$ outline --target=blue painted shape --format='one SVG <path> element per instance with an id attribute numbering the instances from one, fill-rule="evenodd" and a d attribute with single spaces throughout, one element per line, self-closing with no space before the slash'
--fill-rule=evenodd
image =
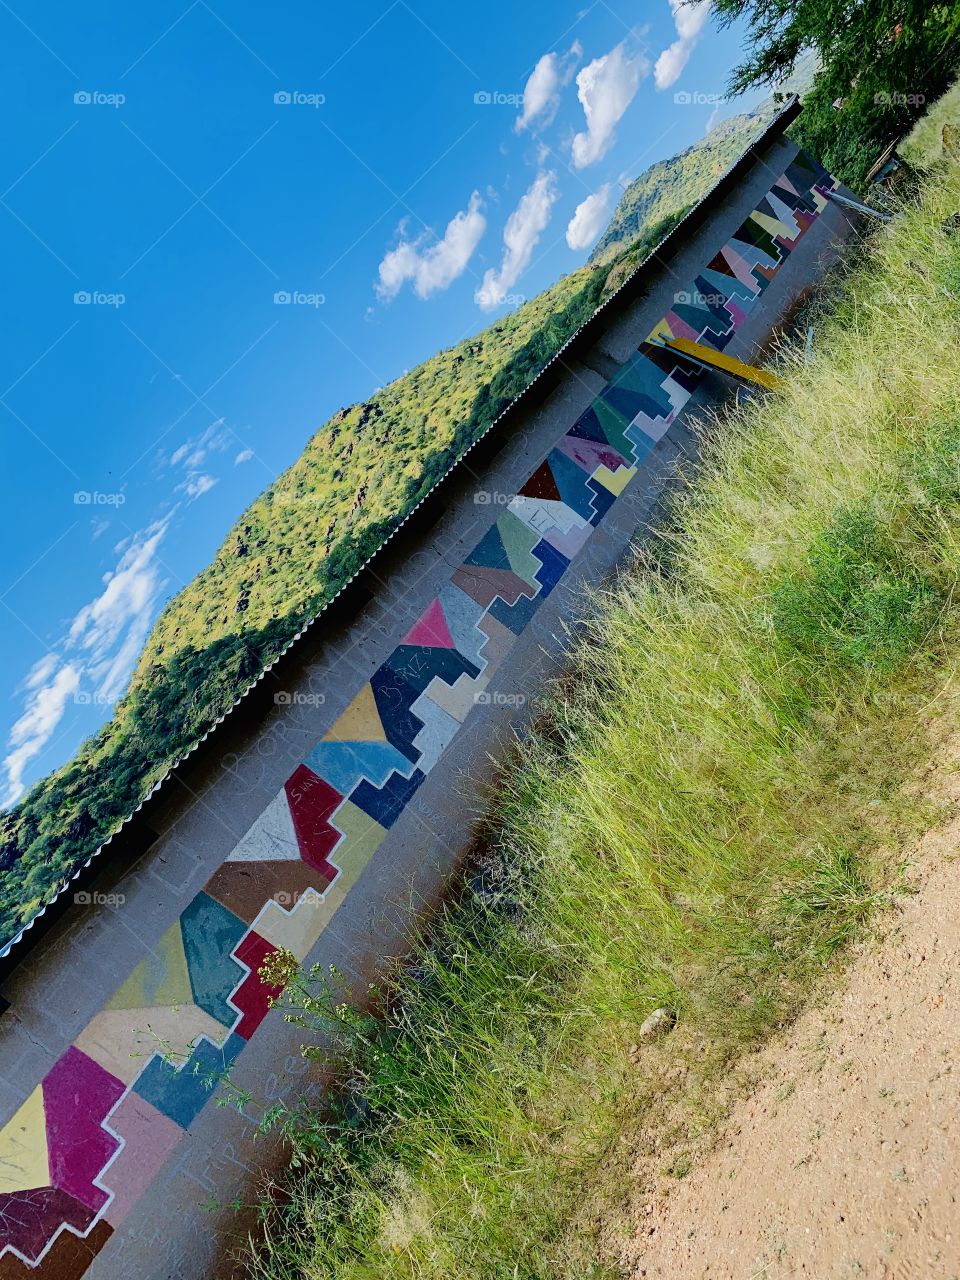
<path id="1" fill-rule="evenodd" d="M 476 626 L 485 613 L 485 607 L 453 583 L 448 583 L 441 590 L 438 597 L 451 635 L 458 651 L 468 660 L 478 666 L 482 664 L 480 652 L 487 639 L 486 635 Z"/>
<path id="2" fill-rule="evenodd" d="M 494 600 L 488 611 L 490 615 L 507 627 L 517 635 L 520 635 L 536 612 L 544 596 L 540 594 L 532 598 L 520 596 L 515 605 L 511 606 L 501 598 Z"/>
<path id="3" fill-rule="evenodd" d="M 450 686 L 464 673 L 474 678 L 480 674 L 480 665 L 471 663 L 458 650 L 431 646 L 399 645 L 387 660 L 385 664 L 419 694 L 423 692 L 436 676 Z"/>
<path id="4" fill-rule="evenodd" d="M 682 361 L 674 354 L 662 348 L 648 347 L 651 361 L 656 363 L 661 370 L 664 382 L 669 378 L 692 393 L 700 383 L 702 371 L 687 362 Z M 667 413 L 671 412 L 672 407 L 667 409 Z M 669 402 L 665 388 L 664 394 Z"/>
<path id="5" fill-rule="evenodd" d="M 309 768 L 345 797 L 365 777 L 377 786 L 383 784 L 393 771 L 408 773 L 412 763 L 391 742 L 358 741 L 342 742 L 320 741 L 311 751 L 305 762 Z"/>
<path id="6" fill-rule="evenodd" d="M 373 675 L 370 681 L 379 715 L 387 738 L 411 763 L 416 763 L 419 758 L 419 751 L 413 744 L 414 739 L 422 727 L 422 722 L 411 710 L 412 703 L 419 697 L 419 692 L 405 681 L 398 673 L 385 663 Z"/>
<path id="7" fill-rule="evenodd" d="M 203 1038 L 198 1042 L 185 1063 L 173 1063 L 158 1055 L 154 1056 L 133 1085 L 131 1090 L 183 1129 L 187 1129 L 212 1095 L 220 1078 L 236 1059 L 247 1042 L 234 1032 L 226 1038 L 223 1047 L 218 1047 Z"/>
<path id="8" fill-rule="evenodd" d="M 394 773 L 382 788 L 375 788 L 365 781 L 360 783 L 350 795 L 348 799 L 384 828 L 391 828 L 424 780 L 426 775 L 417 768 L 408 779 Z"/>
<path id="9" fill-rule="evenodd" d="M 629 429 L 629 425 L 640 412 L 654 418 L 661 417 L 670 412 L 670 403 L 668 395 L 664 391 L 657 399 L 644 394 L 639 394 L 628 388 L 611 386 L 603 393 L 603 400 L 615 409 L 626 421 L 624 432 L 625 436 Z"/>
<path id="10" fill-rule="evenodd" d="M 593 511 L 589 494 L 585 484 L 586 474 L 579 466 L 565 455 L 554 449 L 549 453 L 547 461 L 563 503 L 589 521 Z"/>
<path id="11" fill-rule="evenodd" d="M 551 544 L 542 539 L 532 550 L 532 554 L 541 561 L 542 567 L 536 574 L 537 581 L 541 584 L 540 596 L 545 597 L 549 595 L 571 562 L 564 556 Z"/>
<path id="12" fill-rule="evenodd" d="M 801 210 L 805 212 L 811 212 L 809 197 L 804 195 L 802 191 L 797 194 L 778 184 L 774 184 L 770 193 L 780 202 L 793 211 Z"/>
<path id="13" fill-rule="evenodd" d="M 567 433 L 571 437 L 589 440 L 605 444 L 610 443 L 593 408 L 588 408 L 577 420 Z"/>
<path id="14" fill-rule="evenodd" d="M 616 376 L 610 386 L 632 392 L 658 406 L 659 413 L 654 413 L 650 416 L 662 416 L 670 411 L 669 397 L 663 388 L 666 372 L 647 356 L 639 351 L 633 355 Z M 645 408 L 643 412 L 651 412 Z"/>
<path id="15" fill-rule="evenodd" d="M 496 525 L 493 525 L 476 545 L 464 561 L 465 564 L 491 568 L 511 570 L 511 566 L 499 532 Z"/>
<path id="16" fill-rule="evenodd" d="M 616 500 L 616 495 L 599 482 L 591 477 L 588 481 L 588 486 L 595 495 L 594 503 L 595 509 L 590 523 L 597 527 Z"/>
<path id="17" fill-rule="evenodd" d="M 677 303 L 673 309 L 675 314 L 694 330 L 700 341 L 710 341 L 712 346 L 729 337 L 733 328 L 730 313 L 724 312 L 722 317 L 706 306 Z"/>
<path id="18" fill-rule="evenodd" d="M 230 954 L 247 932 L 247 924 L 206 893 L 200 892 L 189 904 L 180 917 L 181 934 L 195 1004 L 223 1025 L 231 1027 L 238 1017 L 237 1011 L 227 1003 L 227 998 L 247 972 Z"/>
<path id="19" fill-rule="evenodd" d="M 633 447 L 635 463 L 639 465 L 653 449 L 655 442 L 654 438 L 646 431 L 642 420 L 631 424 L 627 431 L 627 435 Z M 667 412 L 672 412 L 672 408 Z"/>

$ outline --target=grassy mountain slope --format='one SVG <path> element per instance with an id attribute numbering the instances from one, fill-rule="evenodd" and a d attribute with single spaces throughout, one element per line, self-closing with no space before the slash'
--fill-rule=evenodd
<path id="1" fill-rule="evenodd" d="M 474 337 L 437 354 L 365 402 L 339 411 L 310 438 L 301 457 L 240 515 L 210 565 L 164 607 L 148 639 L 129 686 L 111 721 L 83 744 L 73 760 L 37 783 L 17 806 L 0 817 L 0 944 L 31 918 L 66 875 L 94 851 L 177 759 L 236 699 L 309 617 L 336 593 L 431 486 L 589 316 L 606 293 L 667 233 L 693 188 L 680 177 L 644 217 L 636 217 L 604 260 L 584 266 Z M 695 172 L 697 193 L 719 174 L 712 134 L 704 141 L 712 159 L 701 164 L 697 147 L 686 152 L 673 168 Z M 719 127 L 730 162 L 769 117 L 756 116 L 734 144 L 727 124 Z"/>
<path id="2" fill-rule="evenodd" d="M 764 101 L 753 111 L 734 115 L 720 122 L 696 144 L 673 156 L 650 166 L 625 188 L 608 226 L 591 254 L 590 263 L 602 263 L 621 253 L 655 221 L 697 203 L 772 119 L 784 98 L 792 94 L 804 94 L 811 85 L 816 68 L 815 55 L 809 53 L 799 60 L 795 72 L 781 84 L 776 95 Z"/>
<path id="3" fill-rule="evenodd" d="M 630 246 L 652 222 L 680 208 L 688 207 L 698 202 L 769 122 L 776 110 L 771 103 L 755 112 L 735 115 L 717 125 L 701 142 L 666 160 L 658 162 L 648 168 L 625 189 L 608 226 L 591 255 L 590 263 L 608 262 Z"/>

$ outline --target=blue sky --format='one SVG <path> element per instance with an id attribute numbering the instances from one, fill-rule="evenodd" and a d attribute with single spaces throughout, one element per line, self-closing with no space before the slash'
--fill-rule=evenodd
<path id="1" fill-rule="evenodd" d="M 237 0 L 157 0 L 149 5 L 48 2 L 0 6 L 4 98 L 0 226 L 6 279 L 0 364 L 2 476 L 0 802 L 9 804 L 35 779 L 58 765 L 107 717 L 161 604 L 207 563 L 240 510 L 296 457 L 311 434 L 339 407 L 361 399 L 442 347 L 451 345 L 583 263 L 627 179 L 701 137 L 711 120 L 756 102 L 714 105 L 742 43 L 737 29 L 718 33 L 706 1 L 674 12 L 669 1 L 453 5 L 435 0 L 392 0 L 336 6 L 294 1 L 279 8 Z"/>

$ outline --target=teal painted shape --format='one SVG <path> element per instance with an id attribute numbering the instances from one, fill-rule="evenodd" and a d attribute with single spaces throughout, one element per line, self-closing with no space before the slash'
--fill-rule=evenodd
<path id="1" fill-rule="evenodd" d="M 484 535 L 465 559 L 464 564 L 504 570 L 510 569 L 509 559 L 495 523 Z"/>
<path id="2" fill-rule="evenodd" d="M 536 589 L 539 585 L 536 575 L 543 566 L 532 554 L 532 548 L 540 542 L 541 535 L 533 531 L 511 511 L 507 510 L 497 519 L 497 527 L 512 570 L 521 578 Z"/>
<path id="3" fill-rule="evenodd" d="M 701 277 L 711 286 L 711 290 L 722 294 L 726 297 L 737 297 L 748 303 L 752 303 L 757 298 L 757 292 L 738 279 L 713 270 L 706 267 L 701 273 Z"/>
<path id="4" fill-rule="evenodd" d="M 240 1013 L 226 1002 L 228 997 L 246 973 L 246 969 L 230 956 L 247 931 L 247 924 L 206 893 L 200 892 L 181 914 L 180 923 L 184 948 L 195 1004 L 224 1026 L 232 1027 Z"/>
<path id="5" fill-rule="evenodd" d="M 321 740 L 304 760 L 310 769 L 343 795 L 348 795 L 362 778 L 366 778 L 377 787 L 382 787 L 393 771 L 406 775 L 413 767 L 410 761 L 389 742 L 363 741 L 338 742 Z"/>
<path id="6" fill-rule="evenodd" d="M 132 1087 L 132 1091 L 186 1131 L 211 1098 L 216 1088 L 247 1043 L 240 1035 L 230 1034 L 222 1047 L 217 1047 L 204 1038 L 199 1040 L 185 1063 L 173 1063 L 158 1055 L 153 1057 Z"/>
<path id="7" fill-rule="evenodd" d="M 633 354 L 610 383 L 611 387 L 622 388 L 664 405 L 665 411 L 669 413 L 669 398 L 663 390 L 663 384 L 667 375 L 653 360 L 638 351 Z"/>

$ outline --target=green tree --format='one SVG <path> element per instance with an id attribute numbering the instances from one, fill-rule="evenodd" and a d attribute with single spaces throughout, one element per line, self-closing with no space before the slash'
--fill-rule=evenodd
<path id="1" fill-rule="evenodd" d="M 912 0 L 737 0 L 716 0 L 716 10 L 723 26 L 745 18 L 748 25 L 747 56 L 732 74 L 729 87 L 732 93 L 782 80 L 790 74 L 801 55 L 812 47 L 821 62 L 796 135 L 835 174 L 854 185 L 860 184 L 883 145 L 901 134 L 949 84 L 960 61 L 960 4 Z"/>

